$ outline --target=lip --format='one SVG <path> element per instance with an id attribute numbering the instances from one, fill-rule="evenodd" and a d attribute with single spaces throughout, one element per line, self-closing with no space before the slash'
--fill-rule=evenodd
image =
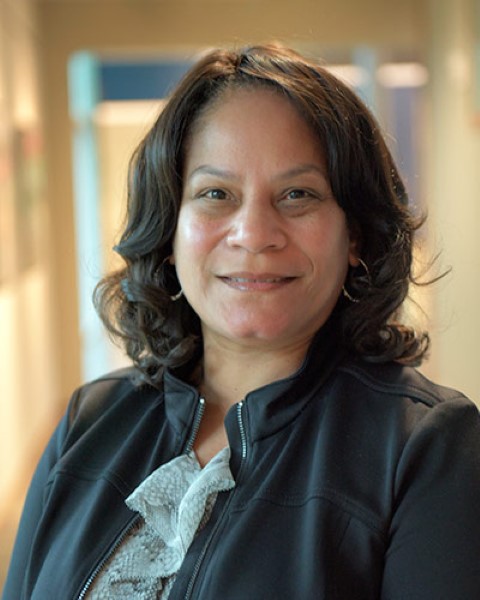
<path id="1" fill-rule="evenodd" d="M 235 272 L 217 276 L 220 280 L 230 287 L 240 291 L 270 291 L 280 289 L 291 283 L 297 277 L 272 273 Z"/>

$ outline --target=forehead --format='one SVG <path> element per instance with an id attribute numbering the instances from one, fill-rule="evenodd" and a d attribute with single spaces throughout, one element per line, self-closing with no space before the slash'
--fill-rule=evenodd
<path id="1" fill-rule="evenodd" d="M 251 83 L 243 84 L 234 84 L 226 87 L 218 92 L 199 109 L 190 126 L 192 133 L 203 126 L 210 120 L 220 113 L 235 105 L 248 104 L 249 100 L 256 101 L 257 99 L 269 101 L 275 105 L 281 103 L 300 116 L 300 114 L 293 101 L 286 94 L 282 89 L 266 83 Z"/>
<path id="2" fill-rule="evenodd" d="M 225 143 L 228 137 L 227 151 L 234 151 L 243 145 L 259 146 L 270 152 L 274 151 L 276 145 L 284 146 L 288 145 L 292 148 L 300 146 L 308 147 L 310 151 L 324 155 L 321 142 L 314 129 L 290 99 L 278 89 L 261 85 L 226 89 L 203 109 L 192 124 L 184 146 L 186 157 L 201 150 L 207 150 L 220 143 Z"/>

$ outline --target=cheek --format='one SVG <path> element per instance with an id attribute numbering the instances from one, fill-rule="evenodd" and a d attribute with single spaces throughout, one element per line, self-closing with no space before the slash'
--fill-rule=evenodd
<path id="1" fill-rule="evenodd" d="M 348 229 L 347 229 L 342 220 L 338 219 L 327 219 L 313 224 L 313 226 L 301 232 L 299 244 L 306 248 L 310 249 L 313 256 L 321 262 L 326 261 L 343 262 L 348 263 L 351 245 Z"/>
<path id="2" fill-rule="evenodd" d="M 209 252 L 215 243 L 217 237 L 215 224 L 209 220 L 199 218 L 189 210 L 181 210 L 178 221 L 173 244 L 174 262 L 181 261 L 182 257 L 188 258 L 189 262 L 196 258 Z"/>

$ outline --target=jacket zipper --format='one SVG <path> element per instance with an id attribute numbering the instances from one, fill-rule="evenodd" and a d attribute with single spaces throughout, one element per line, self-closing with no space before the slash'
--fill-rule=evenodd
<path id="1" fill-rule="evenodd" d="M 108 561 L 121 545 L 135 525 L 141 518 L 140 514 L 136 514 L 133 519 L 124 530 L 117 539 L 115 543 L 103 558 L 88 578 L 79 595 L 77 600 L 84 600 L 85 597 L 95 579 L 103 569 Z M 198 432 L 205 409 L 205 399 L 200 396 L 198 405 L 195 414 L 191 432 L 185 448 L 185 453 L 190 452 L 193 448 L 194 443 Z"/>
<path id="2" fill-rule="evenodd" d="M 234 495 L 236 487 L 234 488 L 227 501 L 218 520 L 217 525 L 212 531 L 203 548 L 195 564 L 185 595 L 185 600 L 190 600 L 193 592 L 193 588 L 205 556 L 208 549 L 215 535 L 218 528 L 218 525 L 222 520 Z M 241 454 L 242 464 L 247 455 L 247 443 L 245 427 L 243 422 L 242 411 L 244 404 L 244 400 L 236 404 L 237 421 L 239 429 L 241 442 Z"/>
<path id="3" fill-rule="evenodd" d="M 203 416 L 205 409 L 205 399 L 200 396 L 194 419 L 190 436 L 187 442 L 184 453 L 190 452 L 193 448 Z"/>
<path id="4" fill-rule="evenodd" d="M 88 592 L 92 584 L 96 578 L 103 569 L 108 561 L 121 545 L 140 518 L 140 514 L 136 514 L 117 539 L 115 543 L 102 559 L 90 575 L 84 585 L 77 599 L 78 600 L 83 600 Z"/>
<path id="5" fill-rule="evenodd" d="M 242 460 L 246 458 L 247 452 L 247 445 L 246 434 L 242 416 L 242 411 L 244 403 L 245 402 L 241 401 L 237 405 L 237 419 L 239 427 L 241 442 L 242 453 L 241 454 Z"/>

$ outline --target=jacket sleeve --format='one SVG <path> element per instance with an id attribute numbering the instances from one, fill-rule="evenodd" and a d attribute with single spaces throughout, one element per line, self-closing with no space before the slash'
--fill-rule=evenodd
<path id="1" fill-rule="evenodd" d="M 389 547 L 385 559 L 381 600 L 462 600 L 480 598 L 480 417 L 476 407 L 462 398 L 435 405 L 417 425 L 405 446 L 397 468 L 394 493 L 395 501 L 391 521 Z"/>
<path id="2" fill-rule="evenodd" d="M 24 583 L 28 575 L 28 567 L 30 560 L 30 551 L 43 510 L 46 487 L 51 470 L 60 458 L 64 441 L 67 435 L 69 418 L 74 402 L 72 401 L 68 412 L 60 422 L 52 436 L 38 464 L 29 487 L 20 522 L 15 542 L 8 573 L 1 600 L 18 600 L 24 597 L 22 593 Z"/>

